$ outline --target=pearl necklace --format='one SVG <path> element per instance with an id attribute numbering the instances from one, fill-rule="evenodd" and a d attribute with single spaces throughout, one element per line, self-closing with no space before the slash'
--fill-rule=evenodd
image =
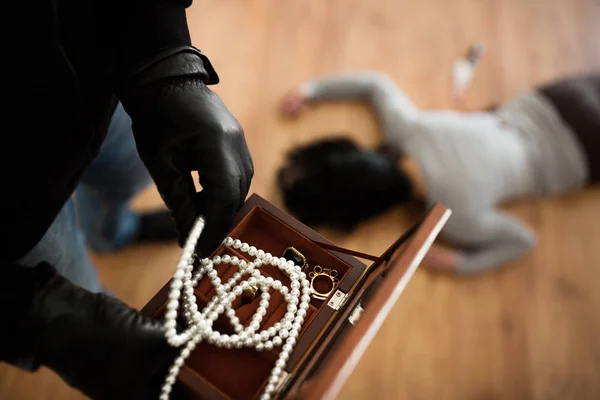
<path id="1" fill-rule="evenodd" d="M 277 388 L 284 368 L 298 337 L 310 300 L 310 284 L 300 267 L 282 257 L 278 258 L 239 240 L 228 237 L 222 243 L 256 258 L 251 262 L 227 255 L 202 259 L 198 270 L 193 272 L 194 251 L 205 224 L 205 219 L 201 215 L 196 221 L 189 235 L 172 279 L 164 324 L 166 339 L 172 347 L 184 347 L 170 369 L 161 390 L 160 400 L 168 400 L 177 376 L 186 359 L 200 342 L 204 340 L 219 347 L 231 348 L 254 347 L 257 351 L 270 350 L 276 347 L 283 346 L 260 399 L 269 400 Z M 243 327 L 231 306 L 232 302 L 250 286 L 258 288 L 262 292 L 260 304 L 248 327 Z M 270 289 L 279 290 L 288 304 L 287 312 L 281 320 L 268 329 L 257 332 L 269 305 Z M 193 289 L 205 274 L 210 278 L 217 294 L 199 311 Z M 290 289 L 279 281 L 262 275 L 259 268 L 263 265 L 272 265 L 277 267 L 290 277 Z M 213 324 L 223 313 L 228 317 L 236 333 L 232 335 L 223 334 L 213 329 Z M 240 269 L 223 285 L 214 266 L 221 264 L 236 265 Z M 176 321 L 180 300 L 188 327 L 185 331 L 178 333 L 176 327 Z M 241 280 L 247 276 L 247 280 Z"/>

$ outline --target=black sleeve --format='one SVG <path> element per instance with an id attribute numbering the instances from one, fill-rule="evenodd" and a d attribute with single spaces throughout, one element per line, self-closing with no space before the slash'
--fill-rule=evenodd
<path id="1" fill-rule="evenodd" d="M 102 55 L 108 63 L 109 73 L 114 77 L 122 76 L 130 73 L 160 53 L 174 48 L 192 45 L 187 23 L 185 9 L 191 4 L 191 0 L 97 0 L 96 5 L 96 41 Z"/>

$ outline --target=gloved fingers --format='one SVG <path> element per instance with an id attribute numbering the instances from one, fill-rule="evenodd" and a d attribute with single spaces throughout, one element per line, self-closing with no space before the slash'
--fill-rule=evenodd
<path id="1" fill-rule="evenodd" d="M 151 169 L 153 179 L 163 200 L 173 216 L 179 236 L 179 245 L 183 246 L 198 214 L 198 209 L 196 205 L 196 192 L 191 172 L 176 168 L 172 163 L 165 163 L 162 165 L 153 165 Z"/>
<path id="2" fill-rule="evenodd" d="M 202 208 L 200 212 L 205 215 L 206 221 L 206 225 L 197 245 L 197 251 L 200 256 L 205 257 L 211 254 L 220 244 L 231 228 L 234 217 L 245 199 L 246 193 L 244 190 L 247 184 L 245 182 L 245 174 L 237 168 L 237 165 L 233 164 L 228 166 L 229 172 L 224 172 L 213 167 L 205 173 L 200 173 L 200 181 L 203 187 L 203 191 L 199 193 L 198 203 Z"/>

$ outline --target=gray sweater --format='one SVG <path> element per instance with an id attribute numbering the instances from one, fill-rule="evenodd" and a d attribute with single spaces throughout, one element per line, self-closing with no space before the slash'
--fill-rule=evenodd
<path id="1" fill-rule="evenodd" d="M 588 173 L 584 153 L 570 128 L 563 122 L 554 108 L 543 96 L 535 92 L 523 93 L 494 113 L 484 112 L 465 113 L 450 111 L 421 111 L 411 101 L 389 78 L 378 72 L 347 73 L 303 83 L 303 91 L 312 100 L 366 100 L 379 117 L 385 141 L 390 147 L 410 155 L 419 163 L 423 175 L 428 203 L 441 202 L 454 211 L 441 235 L 460 246 L 458 271 L 462 273 L 473 273 L 500 266 L 519 257 L 535 244 L 535 236 L 530 229 L 514 218 L 497 208 L 499 204 L 512 199 L 556 194 L 578 188 L 585 184 Z"/>

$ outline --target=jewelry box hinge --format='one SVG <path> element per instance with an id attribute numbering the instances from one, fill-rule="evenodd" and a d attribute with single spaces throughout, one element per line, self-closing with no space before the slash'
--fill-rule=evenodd
<path id="1" fill-rule="evenodd" d="M 362 306 L 362 302 L 359 302 L 359 303 L 353 310 L 348 318 L 349 322 L 353 325 L 357 325 L 356 324 L 362 315 L 364 311 L 364 309 Z"/>
<path id="2" fill-rule="evenodd" d="M 348 298 L 348 294 L 346 294 L 340 290 L 338 289 L 333 295 L 328 302 L 328 306 L 335 310 L 339 310 L 346 302 Z"/>

